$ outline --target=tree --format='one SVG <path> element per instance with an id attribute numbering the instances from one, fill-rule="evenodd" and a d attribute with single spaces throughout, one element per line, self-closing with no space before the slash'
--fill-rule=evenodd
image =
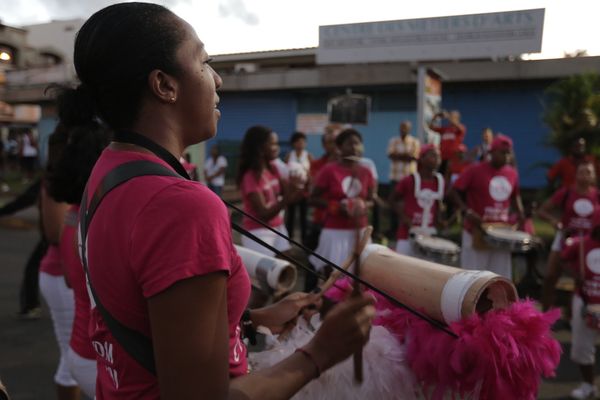
<path id="1" fill-rule="evenodd" d="M 585 138 L 591 151 L 596 154 L 600 153 L 600 75 L 594 72 L 590 72 L 572 76 L 554 83 L 547 88 L 544 114 L 543 119 L 550 129 L 548 143 L 564 154 L 568 153 L 573 141 L 580 137 Z"/>

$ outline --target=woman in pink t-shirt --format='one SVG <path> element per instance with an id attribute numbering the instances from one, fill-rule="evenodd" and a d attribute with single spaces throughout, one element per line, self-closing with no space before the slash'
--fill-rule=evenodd
<path id="1" fill-rule="evenodd" d="M 600 204 L 599 193 L 596 187 L 596 171 L 593 163 L 585 162 L 578 165 L 575 178 L 575 184 L 570 187 L 563 187 L 556 191 L 540 208 L 538 212 L 539 216 L 553 225 L 557 231 L 551 247 L 551 252 L 548 259 L 548 266 L 544 281 L 542 296 L 542 304 L 545 310 L 552 306 L 555 300 L 555 286 L 562 273 L 562 268 L 560 260 L 560 256 L 565 240 L 573 236 L 585 236 L 590 232 L 594 215 L 600 210 Z"/>
<path id="2" fill-rule="evenodd" d="M 60 122 L 68 129 L 68 141 L 53 169 L 47 174 L 48 190 L 51 197 L 56 201 L 71 205 L 65 217 L 59 245 L 60 256 L 62 263 L 62 273 L 74 296 L 75 311 L 66 354 L 66 363 L 70 373 L 84 393 L 92 399 L 95 395 L 96 373 L 96 357 L 89 334 L 90 302 L 87 291 L 84 271 L 77 250 L 77 226 L 79 206 L 85 186 L 94 165 L 102 151 L 109 143 L 111 134 L 89 115 L 87 121 L 77 106 L 77 98 L 70 90 L 59 93 L 58 102 L 61 106 Z"/>
<path id="3" fill-rule="evenodd" d="M 354 250 L 357 230 L 362 234 L 362 230 L 368 225 L 368 210 L 372 205 L 375 183 L 373 175 L 369 169 L 361 165 L 359 161 L 362 153 L 362 137 L 359 132 L 353 129 L 346 129 L 339 134 L 335 140 L 340 152 L 340 160 L 330 163 L 323 167 L 316 179 L 310 200 L 313 205 L 326 210 L 324 225 L 316 252 L 337 265 L 341 264 Z M 325 269 L 326 273 L 330 272 L 323 262 L 311 255 L 310 261 L 316 270 Z"/>
<path id="4" fill-rule="evenodd" d="M 223 82 L 212 68 L 204 47 L 191 26 L 164 7 L 153 3 L 117 3 L 94 13 L 77 34 L 73 62 L 81 85 L 71 92 L 80 99 L 78 105 L 90 107 L 114 132 L 115 141 L 102 153 L 93 169 L 87 184 L 88 201 L 84 205 L 89 212 L 93 195 L 105 193 L 91 220 L 86 219 L 79 244 L 88 272 L 88 281 L 95 297 L 90 314 L 90 334 L 97 361 L 96 400 L 163 399 L 287 399 L 321 372 L 358 350 L 366 341 L 374 311 L 371 299 L 361 297 L 350 299 L 329 312 L 314 339 L 288 358 L 270 368 L 249 375 L 245 347 L 241 339 L 241 320 L 246 331 L 251 332 L 250 326 L 264 325 L 276 331 L 297 318 L 300 311 L 318 301 L 315 295 L 295 294 L 267 308 L 245 311 L 250 291 L 248 275 L 233 245 L 228 213 L 222 201 L 204 185 L 187 179 L 178 160 L 186 147 L 215 137 L 219 115 L 217 90 Z M 137 176 L 104 193 L 106 178 L 131 163 L 150 165 L 170 174 Z M 144 339 L 134 342 L 151 365 L 138 357 L 128 341 L 114 338 L 115 327 L 107 325 L 108 314 Z M 106 312 L 101 314 L 99 303 Z"/>
<path id="5" fill-rule="evenodd" d="M 273 162 L 279 155 L 278 135 L 269 128 L 264 126 L 253 126 L 247 130 L 241 145 L 240 160 L 238 176 L 238 184 L 241 190 L 244 208 L 247 213 L 257 218 L 276 230 L 287 236 L 288 232 L 284 224 L 283 214 L 286 207 L 302 197 L 302 192 L 292 181 L 296 177 L 289 177 L 289 181 L 282 179 L 276 167 Z M 290 249 L 289 242 L 264 227 L 250 218 L 244 216 L 242 224 L 244 228 L 278 250 L 285 251 Z M 273 252 L 243 235 L 242 242 L 243 246 L 271 256 Z"/>

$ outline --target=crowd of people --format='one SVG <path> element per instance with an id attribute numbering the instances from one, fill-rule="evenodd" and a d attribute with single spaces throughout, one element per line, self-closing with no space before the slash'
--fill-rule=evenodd
<path id="1" fill-rule="evenodd" d="M 11 189 L 7 182 L 7 175 L 11 172 L 17 172 L 21 174 L 24 182 L 28 182 L 33 179 L 38 169 L 38 162 L 39 150 L 37 138 L 31 129 L 27 129 L 20 131 L 12 131 L 6 138 L 0 137 L 0 192 L 7 192 Z"/>
<path id="2" fill-rule="evenodd" d="M 221 200 L 228 163 L 214 145 L 202 171 L 207 186 L 191 180 L 182 154 L 187 147 L 215 136 L 220 115 L 217 92 L 223 81 L 211 67 L 203 44 L 189 24 L 162 6 L 143 3 L 121 3 L 99 10 L 82 26 L 75 41 L 74 66 L 81 83 L 77 87 L 58 90 L 59 123 L 51 138 L 46 172 L 31 192 L 40 198 L 43 239 L 35 250 L 41 258 L 38 284 L 50 310 L 60 354 L 55 380 L 59 400 L 78 399 L 81 392 L 97 399 L 217 399 L 286 399 L 324 371 L 354 354 L 366 343 L 375 313 L 371 296 L 357 295 L 331 308 L 313 339 L 277 365 L 261 371 L 249 371 L 245 338 L 251 338 L 259 325 L 277 332 L 321 305 L 316 275 L 307 274 L 304 292 L 291 293 L 274 304 L 248 309 L 251 282 L 232 241 L 230 216 Z M 246 214 L 241 226 L 280 253 L 292 248 L 284 237 L 300 233 L 300 241 L 337 265 L 343 263 L 370 222 L 378 226 L 379 207 L 388 217 L 397 253 L 419 257 L 411 239 L 416 235 L 435 236 L 458 219 L 462 223 L 460 267 L 472 270 L 484 269 L 512 279 L 511 249 L 490 246 L 485 237 L 488 227 L 509 226 L 532 233 L 532 223 L 522 204 L 512 138 L 485 128 L 480 145 L 470 151 L 463 143 L 467 131 L 457 110 L 437 114 L 428 128 L 439 134 L 440 144 L 422 143 L 411 134 L 412 124 L 404 120 L 388 147 L 390 192 L 384 199 L 378 193 L 378 175 L 372 160 L 364 157 L 363 137 L 355 127 L 332 124 L 321 135 L 323 155 L 317 159 L 306 151 L 306 135 L 297 131 L 290 136 L 291 151 L 281 159 L 278 133 L 260 124 L 247 129 L 241 144 L 236 180 Z M 573 392 L 574 398 L 586 398 L 597 391 L 593 383 L 594 343 L 599 325 L 593 306 L 600 304 L 600 210 L 595 160 L 586 154 L 584 141 L 578 140 L 569 155 L 549 171 L 549 179 L 559 181 L 559 189 L 536 213 L 557 228 L 544 287 L 544 307 L 553 306 L 553 290 L 563 266 L 570 265 L 577 282 L 573 305 L 573 360 L 580 365 L 584 383 Z M 333 272 L 323 261 L 311 255 L 310 267 L 323 278 Z M 241 245 L 269 255 L 276 254 L 243 235 Z"/>
<path id="3" fill-rule="evenodd" d="M 583 382 L 572 394 L 573 398 L 585 398 L 598 391 L 593 384 L 594 346 L 600 313 L 582 312 L 588 306 L 600 304 L 600 263 L 600 257 L 594 251 L 600 247 L 600 202 L 595 158 L 586 153 L 585 139 L 576 140 L 569 155 L 559 160 L 548 172 L 549 183 L 557 187 L 551 197 L 538 208 L 534 205 L 524 208 L 521 198 L 512 138 L 487 128 L 482 131 L 482 144 L 470 150 L 462 143 L 467 132 L 457 111 L 439 114 L 448 120 L 447 125 L 430 127 L 441 133 L 441 145 L 421 143 L 412 134 L 410 121 L 401 122 L 398 137 L 391 138 L 389 146 L 391 192 L 386 202 L 377 196 L 377 176 L 369 166 L 373 164 L 361 156 L 364 152 L 361 134 L 355 129 L 334 124 L 327 126 L 322 136 L 323 156 L 310 162 L 301 134 L 293 133 L 294 148 L 287 157 L 287 172 L 281 174 L 277 134 L 265 127 L 250 127 L 244 139 L 242 154 L 252 154 L 263 166 L 254 170 L 252 185 L 242 184 L 241 189 L 246 211 L 287 234 L 283 222 L 289 215 L 282 215 L 296 203 L 307 202 L 312 209 L 312 217 L 308 230 L 302 229 L 301 238 L 321 255 L 339 265 L 353 250 L 357 239 L 373 217 L 372 208 L 378 203 L 389 209 L 396 251 L 401 254 L 427 258 L 426 254 L 418 254 L 411 238 L 415 235 L 436 236 L 456 220 L 462 221 L 460 268 L 472 270 L 488 270 L 512 280 L 514 246 L 493 246 L 486 239 L 489 227 L 507 227 L 531 235 L 536 234 L 532 220 L 534 215 L 550 223 L 556 230 L 543 284 L 542 303 L 544 310 L 555 305 L 555 287 L 560 276 L 569 271 L 577 280 L 572 312 L 573 348 L 570 356 L 580 366 Z M 289 249 L 289 243 L 265 229 L 256 227 L 255 234 L 282 251 Z M 326 275 L 332 271 L 321 261 L 312 255 L 309 259 L 313 269 Z M 252 133 L 259 128 L 272 138 L 258 141 Z M 310 291 L 316 284 L 316 279 L 308 275 L 305 290 Z M 247 152 L 245 144 L 249 143 L 263 143 Z M 260 245 L 247 243 L 259 251 L 267 253 Z M 305 163 L 297 163 L 300 153 Z M 300 212 L 300 218 L 306 218 L 306 212 Z M 242 156 L 242 166 L 248 161 Z"/>

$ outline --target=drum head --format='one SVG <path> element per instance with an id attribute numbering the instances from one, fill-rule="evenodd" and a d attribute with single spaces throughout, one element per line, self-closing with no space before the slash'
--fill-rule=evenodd
<path id="1" fill-rule="evenodd" d="M 523 242 L 531 240 L 532 236 L 526 232 L 522 231 L 514 230 L 510 228 L 506 227 L 489 227 L 486 229 L 486 233 L 491 236 L 501 239 L 513 241 L 523 241 Z"/>
<path id="2" fill-rule="evenodd" d="M 600 315 L 600 304 L 588 304 L 587 307 L 587 311 L 596 315 Z"/>
<path id="3" fill-rule="evenodd" d="M 460 247 L 452 241 L 444 239 L 438 237 L 426 236 L 419 235 L 414 238 L 416 244 L 420 247 L 435 252 L 447 254 L 456 254 L 460 252 Z"/>

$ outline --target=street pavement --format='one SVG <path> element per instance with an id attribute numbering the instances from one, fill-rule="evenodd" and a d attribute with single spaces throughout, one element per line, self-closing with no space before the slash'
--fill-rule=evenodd
<path id="1" fill-rule="evenodd" d="M 19 320 L 14 317 L 18 307 L 18 291 L 24 265 L 39 236 L 37 228 L 37 212 L 33 207 L 14 216 L 0 219 L 0 378 L 8 388 L 13 400 L 43 400 L 56 398 L 53 382 L 53 375 L 57 364 L 58 350 L 54 337 L 48 310 L 44 307 L 42 317 L 37 320 Z M 555 334 L 563 347 L 563 354 L 556 378 L 542 382 L 538 399 L 555 400 L 568 399 L 570 391 L 579 383 L 577 367 L 568 359 L 570 344 L 570 332 L 562 331 Z M 596 367 L 596 376 L 600 370 Z"/>

